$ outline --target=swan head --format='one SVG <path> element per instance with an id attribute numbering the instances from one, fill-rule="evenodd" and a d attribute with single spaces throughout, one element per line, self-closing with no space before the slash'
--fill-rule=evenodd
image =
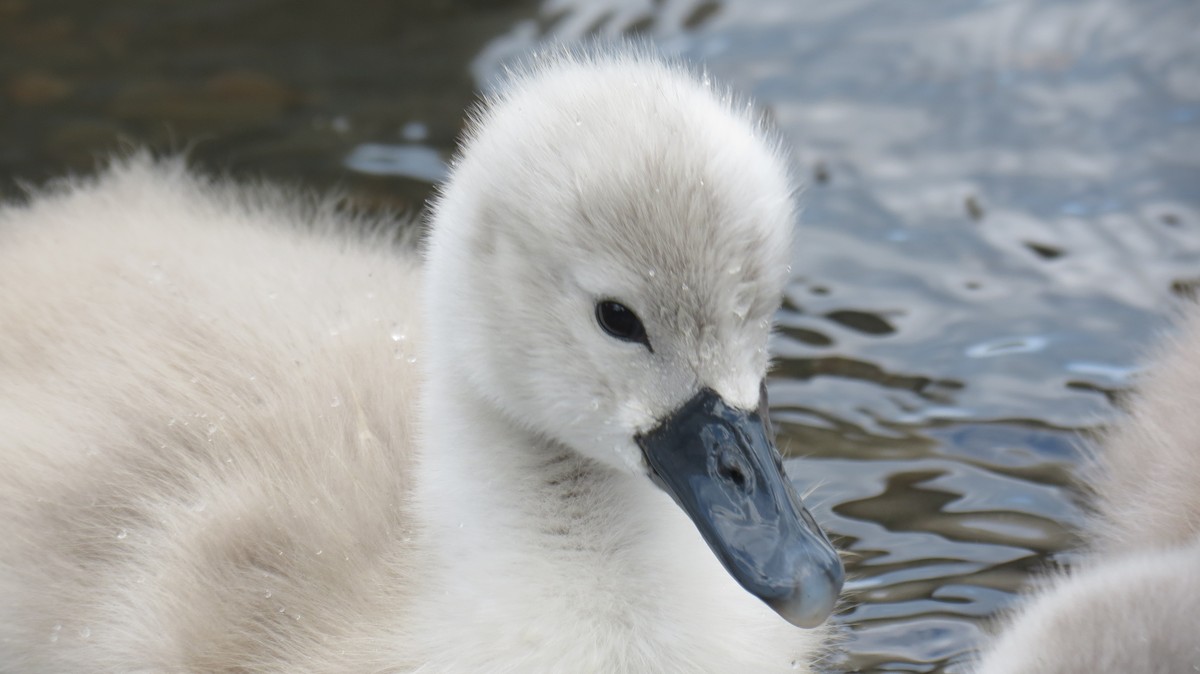
<path id="1" fill-rule="evenodd" d="M 842 587 L 841 561 L 786 479 L 766 420 L 764 378 L 768 365 L 767 340 L 788 272 L 795 207 L 785 158 L 747 108 L 690 73 L 642 54 L 544 57 L 480 111 L 433 212 L 426 304 L 433 367 L 441 378 L 451 373 L 512 423 L 619 471 L 649 477 L 684 508 L 731 576 L 795 625 L 812 626 L 826 619 Z"/>

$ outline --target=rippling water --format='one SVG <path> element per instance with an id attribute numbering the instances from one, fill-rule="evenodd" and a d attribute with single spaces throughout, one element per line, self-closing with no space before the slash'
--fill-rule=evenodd
<path id="1" fill-rule="evenodd" d="M 169 4 L 130 0 L 118 9 L 77 1 L 2 0 L 0 9 L 0 70 L 6 101 L 0 116 L 2 187 L 90 165 L 92 156 L 121 137 L 158 146 L 189 147 L 201 164 L 325 186 L 339 183 L 360 200 L 379 208 L 417 208 L 442 173 L 473 89 L 493 81 L 505 60 L 542 43 L 639 34 L 669 53 L 704 62 L 716 76 L 757 97 L 795 149 L 797 171 L 808 186 L 770 391 L 793 478 L 812 490 L 816 513 L 852 554 L 846 651 L 831 667 L 867 671 L 957 671 L 1030 572 L 1071 561 L 1072 531 L 1083 514 L 1070 480 L 1080 460 L 1079 434 L 1102 425 L 1136 369 L 1138 351 L 1165 325 L 1174 298 L 1200 287 L 1200 5 L 1191 0 L 932 0 L 920 3 L 855 0 L 656 1 L 434 2 L 419 10 L 379 1 L 346 3 L 331 17 L 324 3 L 256 0 Z"/>

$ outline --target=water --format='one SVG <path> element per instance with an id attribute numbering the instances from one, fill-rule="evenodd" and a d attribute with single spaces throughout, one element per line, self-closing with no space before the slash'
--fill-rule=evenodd
<path id="1" fill-rule="evenodd" d="M 1079 436 L 1104 424 L 1137 369 L 1137 354 L 1166 325 L 1174 297 L 1200 288 L 1200 26 L 1200 5 L 1190 0 L 931 0 L 926 2 L 771 0 L 721 3 L 691 0 L 557 0 L 492 3 L 445 0 L 416 6 L 382 0 L 338 4 L 268 0 L 90 3 L 79 0 L 0 1 L 0 135 L 0 190 L 13 194 L 17 177 L 34 180 L 93 166 L 95 156 L 128 140 L 188 149 L 202 166 L 324 187 L 338 186 L 375 210 L 419 208 L 445 167 L 474 89 L 494 82 L 505 59 L 543 42 L 639 34 L 672 54 L 706 63 L 714 80 L 732 84 L 759 99 L 795 151 L 796 173 L 808 184 L 790 285 L 773 349 L 780 356 L 771 385 L 773 412 L 793 478 L 808 490 L 815 514 L 851 553 L 846 652 L 832 667 L 873 672 L 956 672 L 1031 571 L 1068 563 L 1082 511 L 1071 479 L 1080 459 Z"/>

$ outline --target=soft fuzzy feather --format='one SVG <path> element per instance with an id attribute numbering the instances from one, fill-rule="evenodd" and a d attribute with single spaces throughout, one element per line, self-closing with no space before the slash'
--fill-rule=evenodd
<path id="1" fill-rule="evenodd" d="M 765 341 L 784 280 L 794 205 L 779 149 L 740 105 L 679 68 L 628 53 L 601 57 L 548 56 L 484 110 L 437 205 L 427 265 L 326 205 L 272 190 L 243 190 L 191 176 L 180 162 L 133 157 L 93 180 L 71 181 L 0 214 L 0 672 L 330 671 L 515 672 L 663 672 L 804 671 L 821 636 L 789 626 L 729 578 L 681 511 L 646 479 L 630 438 L 703 385 L 752 407 L 766 366 Z M 597 292 L 637 303 L 656 346 L 655 360 L 600 333 L 590 312 Z"/>
<path id="2" fill-rule="evenodd" d="M 1097 511 L 1086 532 L 1091 546 L 1078 567 L 1068 574 L 1047 580 L 1042 590 L 1016 612 L 982 661 L 979 674 L 1088 674 L 1109 673 L 1170 674 L 1200 670 L 1200 390 L 1200 312 L 1193 309 L 1176 337 L 1161 347 L 1127 415 L 1105 439 L 1087 476 Z"/>

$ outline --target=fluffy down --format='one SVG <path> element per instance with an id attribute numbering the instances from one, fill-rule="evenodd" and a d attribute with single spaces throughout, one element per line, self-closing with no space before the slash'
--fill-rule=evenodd
<path id="1" fill-rule="evenodd" d="M 1091 546 L 1078 568 L 1060 577 L 1052 577 L 1012 617 L 979 666 L 979 674 L 1085 674 L 1110 673 L 1169 674 L 1200 671 L 1200 413 L 1200 312 L 1192 308 L 1175 336 L 1159 349 L 1128 413 L 1101 443 L 1086 482 L 1093 493 L 1096 513 L 1086 533 Z"/>
<path id="2" fill-rule="evenodd" d="M 392 241 L 393 223 L 357 223 L 330 203 L 262 187 L 241 188 L 195 176 L 179 161 L 134 156 L 93 179 L 65 181 L 0 214 L 0 672 L 806 672 L 823 634 L 794 629 L 732 581 L 676 505 L 648 481 L 632 437 L 703 386 L 745 407 L 756 403 L 772 316 L 785 280 L 794 206 L 783 154 L 744 106 L 687 71 L 639 53 L 545 56 L 483 108 L 434 210 L 427 259 Z M 600 294 L 636 305 L 656 350 L 613 340 L 597 328 L 591 306 Z"/>

